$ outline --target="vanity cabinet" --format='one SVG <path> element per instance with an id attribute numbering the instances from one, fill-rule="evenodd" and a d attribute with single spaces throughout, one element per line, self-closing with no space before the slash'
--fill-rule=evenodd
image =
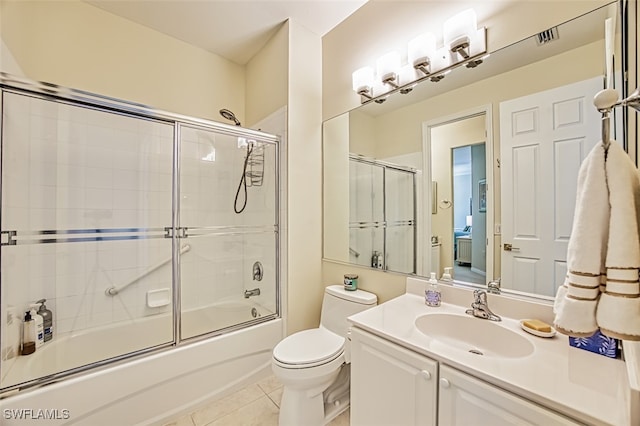
<path id="1" fill-rule="evenodd" d="M 553 426 L 558 425 L 576 425 L 580 424 L 534 403 L 448 366 L 389 341 L 357 328 L 353 328 L 351 334 L 352 338 L 351 383 L 351 425 L 356 426 L 392 425 L 396 426 L 425 425 L 459 426 L 480 425 L 502 426 L 527 425 Z"/>
<path id="2" fill-rule="evenodd" d="M 540 406 L 452 368 L 441 364 L 440 368 L 439 389 L 439 404 L 438 421 L 440 425 L 462 426 L 473 425 L 508 426 L 517 425 L 542 425 L 546 426 L 565 425 L 580 425 L 571 420 L 548 410 Z"/>
<path id="3" fill-rule="evenodd" d="M 351 426 L 421 425 L 426 426 L 436 425 L 436 410 L 438 375 L 438 362 L 358 329 L 354 328 L 351 334 L 352 343 L 351 350 Z"/>

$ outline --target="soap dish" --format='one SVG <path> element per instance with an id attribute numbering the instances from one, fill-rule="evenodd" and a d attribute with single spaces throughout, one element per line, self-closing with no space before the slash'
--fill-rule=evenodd
<path id="1" fill-rule="evenodd" d="M 539 337 L 550 338 L 556 335 L 556 331 L 551 325 L 551 331 L 549 332 L 544 332 L 533 329 L 528 327 L 524 325 L 524 322 L 528 320 L 524 319 L 520 321 L 520 325 L 523 330 L 529 333 Z"/>

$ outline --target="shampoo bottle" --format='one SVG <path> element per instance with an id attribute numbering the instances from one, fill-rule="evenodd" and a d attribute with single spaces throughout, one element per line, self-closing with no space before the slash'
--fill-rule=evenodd
<path id="1" fill-rule="evenodd" d="M 43 320 L 42 316 L 37 314 L 37 310 L 41 304 L 31 304 L 30 306 L 31 308 L 30 315 L 35 325 L 36 340 L 35 341 L 36 345 L 36 349 L 40 348 L 44 343 L 44 329 Z"/>
<path id="2" fill-rule="evenodd" d="M 32 317 L 30 311 L 26 311 L 23 324 L 22 348 L 21 355 L 27 355 L 32 354 L 36 349 L 36 341 L 35 322 Z"/>
<path id="3" fill-rule="evenodd" d="M 51 310 L 47 309 L 46 304 L 45 306 L 46 299 L 42 299 L 37 301 L 40 305 L 40 307 L 38 311 L 38 315 L 42 317 L 43 321 L 44 333 L 44 342 L 47 342 L 51 340 L 53 336 L 53 314 Z"/>
<path id="4" fill-rule="evenodd" d="M 431 272 L 429 281 L 426 289 L 425 290 L 425 302 L 427 306 L 433 307 L 437 307 L 441 305 L 441 293 L 438 287 L 438 283 L 435 272 Z"/>

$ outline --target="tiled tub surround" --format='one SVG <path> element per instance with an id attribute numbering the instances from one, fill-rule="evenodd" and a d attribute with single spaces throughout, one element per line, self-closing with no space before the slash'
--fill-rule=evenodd
<path id="1" fill-rule="evenodd" d="M 629 359 L 636 356 L 635 350 L 628 352 L 626 361 L 608 358 L 569 346 L 567 337 L 559 334 L 552 338 L 540 338 L 529 334 L 520 329 L 519 320 L 526 318 L 537 318 L 550 322 L 553 316 L 550 306 L 538 303 L 511 299 L 501 296 L 489 295 L 489 305 L 493 312 L 502 316 L 503 320 L 497 325 L 505 327 L 531 341 L 535 348 L 532 354 L 523 358 L 505 358 L 483 357 L 442 344 L 420 332 L 414 324 L 417 317 L 431 313 L 455 313 L 463 315 L 474 299 L 470 290 L 441 285 L 444 304 L 438 308 L 427 307 L 424 303 L 425 281 L 408 277 L 406 294 L 349 318 L 354 326 L 362 329 L 447 365 L 467 373 L 491 384 L 587 424 L 624 426 L 640 424 L 638 381 L 638 359 Z"/>

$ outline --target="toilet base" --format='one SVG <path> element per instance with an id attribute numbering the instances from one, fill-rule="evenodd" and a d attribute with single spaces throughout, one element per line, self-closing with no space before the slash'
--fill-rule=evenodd
<path id="1" fill-rule="evenodd" d="M 307 391 L 285 386 L 280 406 L 279 426 L 320 426 L 325 425 L 339 415 L 349 407 L 350 398 L 350 364 L 342 365 L 339 372 L 332 380 L 325 390 L 320 392 L 314 391 Z"/>

